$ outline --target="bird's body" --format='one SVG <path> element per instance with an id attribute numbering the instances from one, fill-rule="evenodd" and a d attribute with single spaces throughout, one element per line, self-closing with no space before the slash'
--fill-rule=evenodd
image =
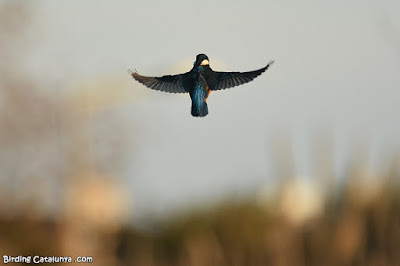
<path id="1" fill-rule="evenodd" d="M 192 106 L 191 113 L 193 116 L 197 116 L 202 117 L 207 115 L 208 113 L 207 99 L 210 93 L 210 89 L 208 85 L 208 83 L 206 79 L 202 73 L 198 73 L 193 75 L 194 83 L 193 89 L 189 91 L 190 96 L 192 100 Z"/>
<path id="2" fill-rule="evenodd" d="M 212 70 L 209 65 L 208 57 L 204 54 L 198 54 L 193 67 L 189 72 L 183 74 L 162 76 L 163 77 L 148 77 L 139 75 L 137 72 L 132 72 L 132 77 L 139 82 L 152 89 L 175 93 L 189 93 L 192 100 L 192 104 L 191 115 L 198 117 L 205 117 L 208 113 L 207 99 L 211 91 L 224 89 L 240 85 L 251 81 L 265 71 L 274 62 L 271 61 L 263 68 L 254 71 L 244 72 L 217 72 Z"/>

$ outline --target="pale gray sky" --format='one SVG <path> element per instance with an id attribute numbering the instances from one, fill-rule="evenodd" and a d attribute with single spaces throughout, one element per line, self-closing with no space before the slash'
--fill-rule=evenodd
<path id="1" fill-rule="evenodd" d="M 296 175 L 309 177 L 312 173 L 311 147 L 315 133 L 322 127 L 331 128 L 335 147 L 334 155 L 336 169 L 339 173 L 351 158 L 349 146 L 361 136 L 370 140 L 373 165 L 379 165 L 380 157 L 400 145 L 399 105 L 400 75 L 400 34 L 399 1 L 276 1 L 142 1 L 60 1 L 43 0 L 33 2 L 32 51 L 26 59 L 25 71 L 54 85 L 49 93 L 66 93 L 79 83 L 112 79 L 126 81 L 125 86 L 142 97 L 104 111 L 121 115 L 126 123 L 132 126 L 132 135 L 135 139 L 131 157 L 126 158 L 122 178 L 130 187 L 138 212 L 159 211 L 250 190 L 259 184 L 275 182 L 270 143 L 283 129 L 293 141 Z M 276 62 L 269 70 L 251 83 L 225 91 L 211 93 L 209 100 L 209 115 L 205 118 L 193 118 L 190 114 L 190 99 L 188 95 L 183 96 L 151 91 L 130 79 L 126 69 L 135 67 L 142 75 L 161 75 L 189 71 L 197 53 L 206 53 L 214 70 L 239 71 L 253 70 L 263 66 L 272 58 Z M 110 90 L 120 91 L 110 86 Z"/>

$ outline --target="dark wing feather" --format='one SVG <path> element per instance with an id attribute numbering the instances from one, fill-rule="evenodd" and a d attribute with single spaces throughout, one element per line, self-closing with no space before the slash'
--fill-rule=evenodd
<path id="1" fill-rule="evenodd" d="M 211 81 L 210 82 L 210 86 L 211 90 L 220 90 L 229 88 L 243 84 L 251 81 L 258 76 L 268 69 L 271 64 L 275 61 L 270 61 L 265 67 L 257 70 L 246 72 L 214 72 L 215 74 Z"/>
<path id="2" fill-rule="evenodd" d="M 158 90 L 171 93 L 183 93 L 187 92 L 184 88 L 182 79 L 184 75 L 185 74 L 172 75 L 168 75 L 160 77 L 149 77 L 140 75 L 135 71 L 130 70 L 130 72 L 133 78 L 147 87 L 151 89 Z"/>

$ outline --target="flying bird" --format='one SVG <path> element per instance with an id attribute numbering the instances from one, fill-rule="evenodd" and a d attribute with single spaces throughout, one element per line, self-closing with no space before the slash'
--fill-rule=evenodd
<path id="1" fill-rule="evenodd" d="M 274 61 L 270 61 L 266 66 L 257 70 L 246 72 L 223 72 L 213 71 L 209 65 L 209 58 L 204 54 L 197 55 L 192 69 L 186 73 L 174 75 L 167 75 L 160 77 L 152 77 L 139 75 L 136 71 L 129 70 L 133 78 L 147 87 L 151 89 L 172 93 L 189 93 L 192 101 L 191 114 L 196 117 L 205 117 L 208 113 L 207 99 L 211 91 L 222 90 L 243 84 L 251 81 L 269 68 Z"/>

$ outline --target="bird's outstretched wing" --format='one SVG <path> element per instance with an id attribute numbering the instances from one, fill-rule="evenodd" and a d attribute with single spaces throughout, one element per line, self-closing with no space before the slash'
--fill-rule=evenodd
<path id="1" fill-rule="evenodd" d="M 160 77 L 149 77 L 140 75 L 135 71 L 137 70 L 129 70 L 133 78 L 147 87 L 151 89 L 158 90 L 171 93 L 183 93 L 188 92 L 184 89 L 183 85 L 182 78 L 184 74 L 172 75 L 167 75 Z"/>
<path id="2" fill-rule="evenodd" d="M 257 70 L 246 72 L 216 72 L 209 85 L 210 85 L 211 90 L 220 90 L 229 88 L 243 84 L 251 81 L 258 76 L 268 69 L 270 65 L 271 65 L 275 62 L 274 61 L 270 61 L 265 67 Z"/>

